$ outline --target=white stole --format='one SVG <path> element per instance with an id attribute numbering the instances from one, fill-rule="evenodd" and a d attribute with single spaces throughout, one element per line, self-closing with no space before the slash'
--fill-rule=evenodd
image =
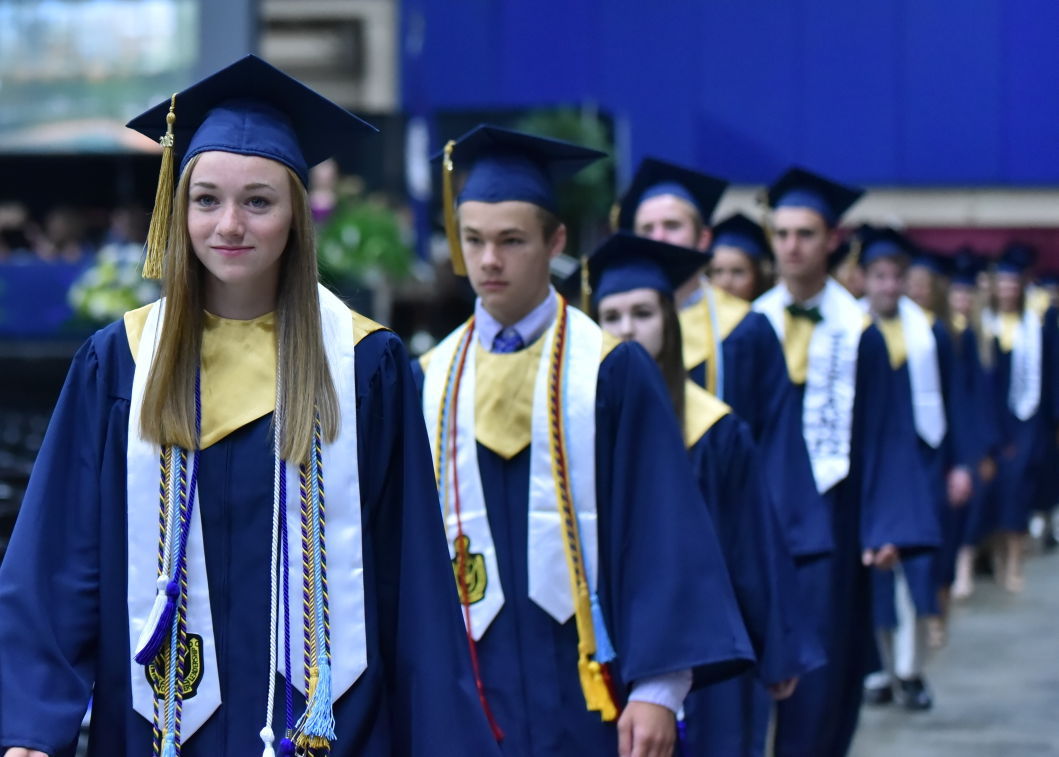
<path id="1" fill-rule="evenodd" d="M 829 277 L 820 298 L 819 307 L 823 320 L 814 326 L 808 349 L 808 363 L 802 415 L 803 432 L 818 491 L 823 494 L 849 475 L 858 352 L 865 316 L 856 299 Z M 786 307 L 794 301 L 785 285 L 779 284 L 754 302 L 754 309 L 767 316 L 782 343 L 784 339 Z"/>
<path id="2" fill-rule="evenodd" d="M 360 494 L 358 466 L 353 324 L 351 310 L 323 286 L 319 286 L 322 332 L 330 372 L 338 395 L 341 422 L 337 439 L 323 448 L 330 618 L 334 700 L 345 693 L 367 667 L 366 655 Z M 135 649 L 154 603 L 157 574 L 159 523 L 159 446 L 141 438 L 140 423 L 144 391 L 161 332 L 165 307 L 165 299 L 151 305 L 138 347 L 130 407 L 127 453 L 127 513 L 128 591 L 130 648 Z M 202 637 L 202 673 L 195 695 L 182 701 L 181 738 L 186 742 L 221 704 L 216 651 L 202 534 L 200 491 L 196 494 L 187 547 L 188 594 L 187 632 Z M 303 657 L 301 567 L 299 482 L 297 466 L 286 463 L 286 511 L 289 542 L 290 600 L 291 634 L 292 684 L 305 694 L 304 677 L 300 674 Z M 153 717 L 153 694 L 143 667 L 130 659 L 133 708 L 149 722 Z M 282 646 L 277 657 L 277 672 L 284 673 Z M 271 567 L 265 562 L 260 569 L 267 574 Z"/>
<path id="3" fill-rule="evenodd" d="M 1007 401 L 1010 411 L 1021 421 L 1026 421 L 1033 417 L 1039 408 L 1042 385 L 1042 372 L 1043 330 L 1041 318 L 1031 307 L 1025 307 L 1015 335 L 1011 357 L 1011 376 Z"/>
<path id="4" fill-rule="evenodd" d="M 924 311 L 908 297 L 902 296 L 897 303 L 905 345 L 912 397 L 914 423 L 918 436 L 931 447 L 938 448 L 943 440 L 947 431 L 947 424 L 939 365 L 936 339 L 929 321 Z"/>
<path id="5" fill-rule="evenodd" d="M 424 376 L 423 408 L 432 450 L 436 452 L 440 432 L 447 447 L 446 458 L 452 454 L 452 429 L 438 425 L 444 420 L 442 404 L 456 351 L 466 338 L 471 340 L 457 399 L 455 473 L 459 476 L 461 511 L 459 520 L 472 552 L 482 554 L 486 563 L 487 583 L 484 599 L 470 605 L 471 634 L 480 640 L 502 607 L 504 599 L 480 473 L 474 421 L 477 333 L 468 334 L 466 325 L 452 333 L 435 348 Z M 574 614 L 574 601 L 565 554 L 549 437 L 548 377 L 557 324 L 557 317 L 542 337 L 544 343 L 535 383 L 531 427 L 527 549 L 529 597 L 559 623 L 565 623 Z M 583 558 L 590 592 L 595 593 L 598 577 L 595 460 L 595 395 L 602 345 L 602 332 L 587 315 L 567 306 L 567 339 L 564 370 L 563 404 L 570 482 L 578 517 Z M 453 465 L 440 471 L 439 493 L 445 517 L 450 556 L 455 557 L 454 543 L 459 529 L 454 506 Z"/>

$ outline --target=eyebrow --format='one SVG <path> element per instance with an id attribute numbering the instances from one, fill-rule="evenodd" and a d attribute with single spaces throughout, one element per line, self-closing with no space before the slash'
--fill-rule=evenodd
<path id="1" fill-rule="evenodd" d="M 498 236 L 502 236 L 516 234 L 525 234 L 526 230 L 516 227 L 502 229 L 495 234 Z M 466 233 L 476 234 L 481 236 L 484 233 L 473 227 L 467 226 L 462 226 L 462 232 Z"/>
<path id="2" fill-rule="evenodd" d="M 266 189 L 276 191 L 274 187 L 270 184 L 262 182 L 254 182 L 248 184 L 243 187 L 243 191 L 250 190 Z M 217 189 L 217 185 L 211 182 L 201 181 L 197 181 L 192 184 L 192 187 L 199 187 L 207 189 Z"/>

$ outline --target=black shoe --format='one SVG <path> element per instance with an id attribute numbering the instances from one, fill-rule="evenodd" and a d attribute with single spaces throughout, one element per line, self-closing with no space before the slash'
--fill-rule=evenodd
<path id="1" fill-rule="evenodd" d="M 933 705 L 932 696 L 922 678 L 916 678 L 908 680 L 898 680 L 896 700 L 906 709 L 913 711 L 923 711 L 930 710 Z"/>
<path id="2" fill-rule="evenodd" d="M 893 687 L 889 685 L 872 687 L 864 686 L 863 701 L 866 705 L 879 706 L 891 704 L 894 700 Z"/>

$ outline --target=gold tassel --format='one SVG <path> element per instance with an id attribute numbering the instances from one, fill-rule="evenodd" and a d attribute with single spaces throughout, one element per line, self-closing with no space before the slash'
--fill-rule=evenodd
<path id="1" fill-rule="evenodd" d="M 168 240 L 168 233 L 172 209 L 174 174 L 174 140 L 175 106 L 176 94 L 172 94 L 169 112 L 166 118 L 167 125 L 166 134 L 159 140 L 162 147 L 162 159 L 154 207 L 147 236 L 146 253 L 142 275 L 146 279 L 162 279 L 164 256 Z"/>
<path id="2" fill-rule="evenodd" d="M 614 202 L 611 207 L 608 218 L 612 233 L 620 230 L 620 222 L 621 206 L 619 202 Z"/>
<path id="3" fill-rule="evenodd" d="M 586 314 L 590 314 L 591 300 L 591 294 L 592 292 L 590 283 L 588 259 L 588 255 L 582 255 L 580 264 L 581 276 L 581 309 Z"/>
<path id="4" fill-rule="evenodd" d="M 455 140 L 451 140 L 445 145 L 442 166 L 442 185 L 444 212 L 444 221 L 453 269 L 456 275 L 466 276 L 467 272 L 460 242 L 458 225 L 456 219 L 456 211 L 452 177 L 454 169 L 452 158 L 452 153 L 456 145 Z"/>

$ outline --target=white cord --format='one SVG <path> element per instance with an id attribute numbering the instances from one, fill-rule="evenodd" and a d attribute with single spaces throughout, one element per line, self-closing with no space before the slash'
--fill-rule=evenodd
<path id="1" fill-rule="evenodd" d="M 274 505 L 271 562 L 270 599 L 270 640 L 266 721 L 260 735 L 264 745 L 263 757 L 271 757 L 275 754 L 273 746 L 274 734 L 272 728 L 275 694 L 277 659 L 278 611 L 278 583 L 281 572 L 279 547 L 280 519 L 286 517 L 285 502 L 280 502 L 280 483 L 285 471 L 281 456 L 282 400 L 282 361 L 277 353 L 276 401 L 273 415 L 274 437 Z"/>

